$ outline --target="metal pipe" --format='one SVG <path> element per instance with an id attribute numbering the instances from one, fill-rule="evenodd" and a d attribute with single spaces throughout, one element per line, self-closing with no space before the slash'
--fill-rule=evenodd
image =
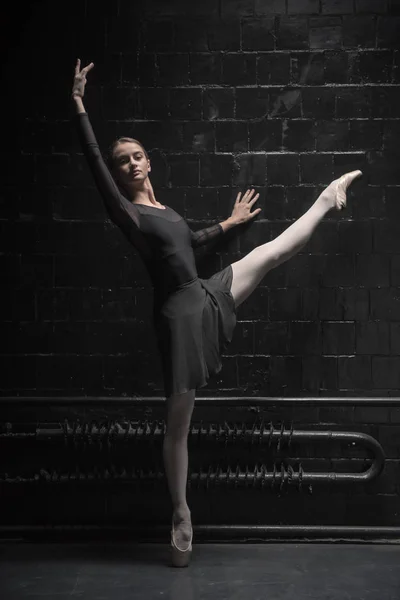
<path id="1" fill-rule="evenodd" d="M 196 406 L 286 406 L 339 406 L 346 407 L 361 406 L 400 407 L 400 397 L 350 397 L 261 397 L 253 396 L 251 397 L 196 397 Z M 147 407 L 164 406 L 165 398 L 161 396 L 154 396 L 144 397 L 140 396 L 130 397 L 114 397 L 110 396 L 104 397 L 88 397 L 84 396 L 68 397 L 57 396 L 45 397 L 15 396 L 17 397 L 0 397 L 0 406 L 35 405 L 39 406 L 60 405 L 64 406 L 91 405 L 107 406 L 111 408 L 122 406 L 142 406 Z"/>
<path id="2" fill-rule="evenodd" d="M 373 543 L 390 541 L 400 544 L 400 527 L 394 526 L 293 525 L 193 525 L 195 542 L 222 542 L 226 541 L 239 543 L 248 542 L 252 543 L 277 541 L 281 542 L 294 540 L 307 542 L 323 540 L 333 542 L 353 541 Z M 124 524 L 112 526 L 80 525 L 60 525 L 48 526 L 44 525 L 0 526 L 0 538 L 25 540 L 39 537 L 42 542 L 46 536 L 53 537 L 71 537 L 75 540 L 79 536 L 83 536 L 87 539 L 91 537 L 108 537 L 123 538 L 129 540 L 152 541 L 159 540 L 164 543 L 169 531 L 169 526 L 163 525 L 144 527 Z"/>
<path id="3" fill-rule="evenodd" d="M 262 489 L 267 486 L 283 488 L 284 485 L 296 486 L 300 489 L 303 484 L 322 484 L 365 483 L 377 478 L 379 471 L 374 462 L 367 470 L 361 473 L 311 472 L 305 472 L 300 464 L 297 472 L 290 466 L 274 464 L 273 469 L 268 471 L 266 465 L 256 466 L 252 471 L 247 469 L 243 472 L 240 468 L 223 470 L 219 468 L 212 470 L 193 472 L 188 475 L 188 482 L 191 487 L 197 488 L 204 487 L 208 489 L 217 487 Z M 0 490 L 2 485 L 39 484 L 57 484 L 66 485 L 78 481 L 87 484 L 103 484 L 133 485 L 143 487 L 160 483 L 165 481 L 165 476 L 163 472 L 144 472 L 140 470 L 118 473 L 106 468 L 104 469 L 97 468 L 96 473 L 90 472 L 82 472 L 78 469 L 67 474 L 61 474 L 55 471 L 51 472 L 41 468 L 38 473 L 30 477 L 6 477 L 0 481 Z"/>
<path id="4" fill-rule="evenodd" d="M 293 467 L 282 464 L 268 472 L 266 466 L 256 467 L 253 472 L 227 469 L 225 472 L 221 470 L 193 473 L 189 476 L 189 481 L 196 486 L 204 485 L 208 488 L 212 486 L 252 487 L 261 488 L 268 484 L 272 486 L 296 485 L 300 488 L 302 484 L 329 483 L 347 483 L 368 482 L 378 477 L 383 468 L 385 459 L 382 447 L 376 440 L 367 434 L 358 432 L 306 431 L 280 428 L 276 429 L 270 424 L 266 427 L 247 429 L 245 425 L 232 427 L 226 425 L 217 427 L 210 425 L 206 428 L 191 427 L 190 436 L 199 440 L 203 436 L 220 437 L 225 441 L 229 439 L 262 443 L 276 441 L 279 446 L 286 441 L 288 446 L 293 442 L 304 443 L 337 441 L 335 442 L 357 443 L 371 451 L 374 457 L 371 465 L 366 471 L 359 473 L 305 472 L 300 463 L 296 472 Z M 118 438 L 125 442 L 127 438 L 140 439 L 164 436 L 164 427 L 160 427 L 157 422 L 152 424 L 147 422 L 123 430 L 117 423 L 99 428 L 91 424 L 83 427 L 79 423 L 79 430 L 61 426 L 56 429 L 38 429 L 36 433 L 38 439 L 71 438 L 75 441 L 98 438 L 102 441 Z M 78 466 L 78 472 L 65 474 L 55 473 L 50 474 L 47 470 L 41 468 L 40 473 L 30 478 L 19 477 L 13 478 L 6 478 L 2 481 L 8 484 L 25 482 L 30 483 L 42 481 L 55 481 L 59 483 L 67 483 L 76 479 L 88 482 L 92 480 L 133 481 L 141 483 L 154 482 L 163 478 L 163 474 L 135 472 L 120 474 L 106 470 L 102 475 L 98 471 L 95 475 L 86 472 L 81 474 Z M 15 434 L 11 432 L 0 436 L 6 437 L 27 436 L 24 432 Z"/>

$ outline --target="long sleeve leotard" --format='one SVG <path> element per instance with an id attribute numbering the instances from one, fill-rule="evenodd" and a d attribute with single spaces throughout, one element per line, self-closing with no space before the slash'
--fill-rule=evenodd
<path id="1" fill-rule="evenodd" d="M 194 255 L 192 249 L 201 246 L 217 239 L 224 233 L 219 223 L 195 232 L 190 229 L 184 219 L 169 206 L 165 210 L 155 207 L 131 202 L 121 193 L 102 156 L 87 113 L 81 113 L 76 116 L 78 133 L 82 149 L 87 160 L 97 186 L 111 220 L 117 225 L 140 254 L 146 265 L 156 291 L 170 291 L 176 286 L 183 284 L 197 276 Z"/>
<path id="2" fill-rule="evenodd" d="M 235 303 L 231 293 L 232 269 L 230 265 L 207 280 L 198 277 L 193 249 L 219 238 L 223 233 L 222 225 L 216 224 L 196 232 L 191 231 L 184 219 L 170 207 L 163 209 L 155 206 L 130 202 L 119 190 L 102 157 L 87 114 L 79 113 L 76 122 L 81 145 L 110 218 L 122 231 L 141 256 L 146 266 L 153 284 L 154 293 L 153 316 L 162 362 L 166 395 L 179 394 L 204 386 L 210 375 L 219 371 L 221 367 L 221 353 L 226 344 L 231 340 L 236 322 Z"/>

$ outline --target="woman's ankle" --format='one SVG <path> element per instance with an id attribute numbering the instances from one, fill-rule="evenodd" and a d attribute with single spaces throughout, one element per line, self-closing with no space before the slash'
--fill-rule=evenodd
<path id="1" fill-rule="evenodd" d="M 326 193 L 326 190 L 324 190 L 317 199 L 314 204 L 314 209 L 319 212 L 319 216 L 322 218 L 329 212 L 335 208 L 335 199 L 332 193 Z"/>
<path id="2" fill-rule="evenodd" d="M 189 507 L 186 505 L 182 505 L 184 506 L 180 506 L 174 507 L 173 511 L 173 515 L 174 521 L 178 521 L 189 520 L 191 519 L 191 513 Z"/>

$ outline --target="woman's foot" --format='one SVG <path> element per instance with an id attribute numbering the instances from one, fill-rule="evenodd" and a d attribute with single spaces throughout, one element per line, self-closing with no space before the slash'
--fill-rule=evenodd
<path id="1" fill-rule="evenodd" d="M 339 178 L 331 182 L 331 183 L 322 193 L 320 197 L 324 202 L 328 203 L 330 209 L 343 210 L 345 207 L 347 202 L 346 193 L 348 187 L 354 180 L 362 175 L 361 170 L 354 170 L 356 171 L 349 172 L 343 175 Z"/>
<path id="2" fill-rule="evenodd" d="M 185 550 L 191 541 L 192 535 L 191 514 L 189 510 L 180 511 L 178 510 L 173 512 L 174 541 L 179 549 Z"/>
<path id="3" fill-rule="evenodd" d="M 172 552 L 172 565 L 178 567 L 188 566 L 190 560 L 192 549 L 192 542 L 193 532 L 191 522 L 191 517 L 189 509 L 184 511 L 174 511 L 172 522 L 171 540 Z"/>

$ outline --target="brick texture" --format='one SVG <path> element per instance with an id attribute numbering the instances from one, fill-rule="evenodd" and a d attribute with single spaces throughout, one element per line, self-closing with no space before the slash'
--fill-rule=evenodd
<path id="1" fill-rule="evenodd" d="M 57 16 L 66 26 L 55 31 L 51 25 L 56 9 L 50 6 L 46 20 L 39 4 L 20 20 L 16 10 L 12 19 L 4 68 L 18 102 L 9 102 L 7 118 L 16 148 L 5 156 L 0 204 L 0 258 L 7 277 L 1 300 L 3 327 L 1 361 L 13 369 L 0 385 L 0 394 L 77 393 L 162 394 L 161 373 L 151 321 L 150 279 L 133 249 L 109 222 L 81 154 L 70 119 L 69 91 L 75 58 L 97 63 L 89 78 L 85 103 L 103 149 L 118 135 L 135 135 L 150 149 L 157 198 L 180 212 L 194 229 L 228 218 L 237 189 L 255 186 L 260 193 L 261 216 L 237 236 L 232 235 L 214 256 L 199 256 L 199 276 L 208 276 L 281 232 L 306 210 L 326 184 L 342 172 L 362 167 L 365 178 L 350 192 L 347 212 L 329 216 L 299 255 L 269 274 L 238 312 L 238 328 L 220 377 L 200 392 L 283 394 L 377 394 L 399 392 L 400 254 L 400 182 L 399 169 L 400 97 L 398 37 L 399 3 L 380 0 L 273 0 L 211 0 L 201 3 L 151 1 L 139 16 L 133 3 L 122 0 L 107 8 L 87 0 L 78 20 L 72 5 L 60 3 Z M 46 54 L 45 74 L 39 83 L 35 71 Z M 21 24 L 25 35 L 14 37 Z"/>

